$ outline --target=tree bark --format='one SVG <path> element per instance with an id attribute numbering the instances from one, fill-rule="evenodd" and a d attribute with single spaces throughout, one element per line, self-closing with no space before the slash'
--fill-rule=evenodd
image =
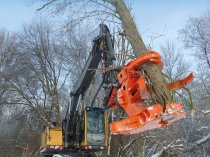
<path id="1" fill-rule="evenodd" d="M 53 110 L 51 111 L 54 111 L 56 120 L 56 125 L 57 127 L 61 127 L 61 115 L 60 106 L 58 93 L 56 90 L 53 96 L 52 94 L 52 102 Z"/>
<path id="2" fill-rule="evenodd" d="M 104 0 L 107 2 L 111 4 L 115 7 L 117 14 L 119 15 L 123 25 L 125 32 L 126 36 L 132 47 L 134 51 L 134 54 L 138 57 L 143 55 L 147 53 L 147 49 L 139 33 L 132 17 L 129 10 L 128 9 L 123 0 Z M 172 98 L 165 79 L 161 72 L 161 71 L 157 65 L 150 62 L 147 62 L 144 67 L 146 76 L 147 81 L 151 82 L 151 86 L 150 87 L 151 91 L 151 95 L 155 103 L 159 103 L 165 108 L 166 104 L 171 102 Z"/>

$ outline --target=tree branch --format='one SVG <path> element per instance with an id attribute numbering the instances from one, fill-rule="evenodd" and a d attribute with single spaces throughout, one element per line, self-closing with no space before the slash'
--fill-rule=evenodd
<path id="1" fill-rule="evenodd" d="M 41 6 L 43 7 L 38 8 L 37 11 L 39 11 L 45 8 L 56 1 L 58 0 L 52 0 L 48 2 L 43 5 Z"/>

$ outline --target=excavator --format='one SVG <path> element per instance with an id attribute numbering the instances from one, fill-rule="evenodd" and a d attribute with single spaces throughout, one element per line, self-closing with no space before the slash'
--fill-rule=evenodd
<path id="1" fill-rule="evenodd" d="M 98 36 L 93 40 L 92 49 L 86 62 L 84 68 L 71 93 L 70 98 L 70 103 L 67 110 L 66 115 L 62 122 L 62 127 L 47 127 L 42 134 L 40 153 L 45 157 L 51 157 L 56 154 L 64 155 L 78 153 L 88 157 L 95 152 L 106 150 L 109 144 L 109 135 L 124 135 L 137 134 L 151 129 L 162 128 L 175 122 L 185 117 L 186 116 L 183 105 L 178 102 L 173 102 L 168 104 L 164 107 L 160 104 L 153 102 L 151 96 L 148 82 L 145 77 L 142 65 L 148 62 L 158 65 L 161 70 L 163 69 L 163 63 L 160 54 L 152 50 L 148 50 L 148 53 L 132 60 L 123 67 L 121 68 L 114 68 L 116 60 L 114 52 L 114 45 L 112 37 L 108 28 L 105 24 L 100 24 L 100 31 Z M 82 101 L 95 75 L 96 70 L 99 66 L 103 66 L 101 82 L 92 99 L 91 104 L 86 104 Z M 192 73 L 185 78 L 168 84 L 169 90 L 177 90 L 189 84 L 194 78 Z M 122 110 L 126 113 L 127 117 L 114 122 L 110 121 L 108 114 L 109 110 L 114 110 L 118 111 L 118 109 Z M 100 105 L 95 102 L 97 96 L 103 87 L 104 95 Z"/>

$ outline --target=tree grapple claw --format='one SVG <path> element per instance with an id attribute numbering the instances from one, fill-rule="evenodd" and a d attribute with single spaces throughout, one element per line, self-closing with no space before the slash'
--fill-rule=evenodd
<path id="1" fill-rule="evenodd" d="M 135 59 L 128 63 L 120 72 L 117 77 L 118 80 L 121 87 L 113 89 L 107 106 L 111 106 L 115 110 L 117 107 L 116 103 L 118 103 L 124 110 L 127 113 L 128 117 L 124 119 L 110 124 L 111 134 L 134 134 L 157 128 L 161 128 L 171 124 L 185 117 L 185 114 L 183 106 L 181 103 L 174 102 L 169 104 L 166 104 L 164 113 L 163 110 L 163 105 L 155 103 L 150 104 L 146 104 L 145 102 L 152 99 L 146 79 L 144 77 L 143 70 L 141 70 L 141 66 L 147 62 L 151 62 L 158 65 L 162 71 L 163 65 L 160 55 L 156 51 L 148 50 L 149 53 Z M 193 79 L 193 75 L 192 72 L 189 76 L 184 79 L 176 81 L 176 82 L 168 84 L 168 88 L 171 90 L 174 89 L 178 89 L 190 83 Z M 117 97 L 117 102 L 114 101 L 113 97 Z"/>

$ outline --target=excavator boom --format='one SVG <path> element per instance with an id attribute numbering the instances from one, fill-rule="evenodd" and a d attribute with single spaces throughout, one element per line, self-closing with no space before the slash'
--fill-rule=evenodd
<path id="1" fill-rule="evenodd" d="M 95 70 L 99 65 L 99 63 L 103 60 L 106 67 L 108 67 L 112 65 L 113 60 L 115 60 L 115 58 L 113 50 L 113 44 L 111 36 L 109 30 L 107 26 L 103 24 L 100 24 L 100 31 L 99 36 L 96 37 L 93 41 L 93 46 L 89 56 L 87 60 L 83 70 L 78 80 L 75 85 L 74 89 L 71 93 L 71 103 L 68 110 L 65 118 L 63 121 L 63 129 L 64 143 L 65 147 L 69 147 L 74 146 L 77 140 L 76 132 L 76 128 L 78 121 L 79 115 L 79 98 L 84 96 L 86 91 L 90 85 L 95 74 Z M 86 106 L 84 105 L 80 107 L 80 108 L 84 108 Z"/>

